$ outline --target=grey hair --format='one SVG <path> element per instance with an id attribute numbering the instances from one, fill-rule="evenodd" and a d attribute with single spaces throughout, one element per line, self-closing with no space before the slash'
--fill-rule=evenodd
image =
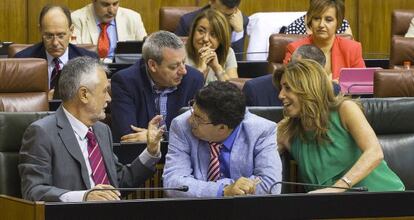
<path id="1" fill-rule="evenodd" d="M 159 65 L 163 61 L 162 50 L 164 48 L 179 49 L 184 48 L 184 45 L 181 39 L 173 33 L 166 31 L 159 31 L 154 33 L 153 33 L 145 40 L 142 51 L 142 56 L 146 63 L 149 59 L 155 60 Z"/>
<path id="2" fill-rule="evenodd" d="M 97 69 L 101 69 L 106 72 L 108 72 L 108 68 L 103 64 L 96 59 L 89 57 L 83 56 L 85 57 L 78 57 L 69 61 L 63 68 L 61 74 L 58 84 L 59 88 L 59 93 L 61 97 L 62 101 L 67 101 L 73 99 L 81 86 L 85 86 L 89 89 L 94 89 L 98 82 L 98 78 Z"/>
<path id="3" fill-rule="evenodd" d="M 313 60 L 317 62 L 322 66 L 324 67 L 326 63 L 326 58 L 322 50 L 318 47 L 312 44 L 305 44 L 307 45 L 303 45 L 296 49 L 292 55 L 292 60 L 301 59 L 309 59 Z"/>

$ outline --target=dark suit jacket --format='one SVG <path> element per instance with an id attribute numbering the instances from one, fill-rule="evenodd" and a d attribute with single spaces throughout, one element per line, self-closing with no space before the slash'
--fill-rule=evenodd
<path id="1" fill-rule="evenodd" d="M 47 60 L 46 49 L 45 51 L 44 43 L 40 42 L 19 52 L 15 54 L 14 58 L 42 58 Z M 78 47 L 72 44 L 69 44 L 68 47 L 69 49 L 68 54 L 69 60 L 78 57 L 83 56 L 87 56 L 98 59 L 98 55 L 95 53 L 90 51 L 83 48 Z M 60 99 L 59 90 L 58 86 L 56 86 L 53 98 L 56 99 Z M 60 74 L 57 76 L 59 76 L 57 80 L 59 80 L 60 76 Z"/>
<path id="2" fill-rule="evenodd" d="M 20 162 L 18 167 L 21 178 L 21 185 L 23 198 L 30 200 L 59 201 L 59 197 L 66 192 L 78 190 L 85 190 L 90 188 L 90 183 L 85 161 L 73 130 L 61 106 L 57 111 L 55 115 L 51 115 L 35 122 L 28 127 L 24 134 L 22 142 L 22 147 L 20 151 Z M 113 154 L 112 147 L 112 136 L 109 127 L 101 122 L 97 122 L 92 126 L 100 147 L 110 183 L 115 187 L 136 187 L 142 183 L 152 175 L 153 171 L 145 167 L 138 158 L 133 161 L 130 166 L 125 166 L 119 163 L 117 157 Z"/>
<path id="3" fill-rule="evenodd" d="M 210 5 L 208 5 L 200 9 L 186 14 L 181 17 L 179 23 L 175 32 L 176 35 L 181 36 L 188 36 L 190 31 L 191 26 L 196 16 L 204 10 L 210 9 Z M 238 60 L 243 60 L 244 45 L 246 33 L 247 23 L 248 25 L 249 20 L 247 16 L 243 15 L 243 24 L 244 36 L 236 42 L 232 42 L 231 46 L 236 54 L 237 61 Z"/>
<path id="4" fill-rule="evenodd" d="M 246 102 L 247 106 L 281 106 L 282 104 L 280 100 L 278 99 L 279 91 L 272 83 L 272 73 L 267 75 L 251 79 L 244 84 L 243 91 L 246 97 Z"/>
<path id="5" fill-rule="evenodd" d="M 19 52 L 15 54 L 14 58 L 40 58 L 47 59 L 45 48 L 43 43 L 41 42 L 40 42 Z M 88 50 L 76 46 L 72 44 L 68 45 L 69 50 L 68 54 L 69 58 L 69 60 L 81 56 L 88 56 L 94 58 L 98 58 L 97 54 Z"/>
<path id="6" fill-rule="evenodd" d="M 245 83 L 243 89 L 243 93 L 245 94 L 247 106 L 282 106 L 282 101 L 278 98 L 279 90 L 273 85 L 272 80 L 272 73 L 267 75 L 251 79 Z M 340 91 L 340 86 L 334 82 L 332 83 L 335 95 L 338 95 Z"/>
<path id="7" fill-rule="evenodd" d="M 121 70 L 111 77 L 111 85 L 112 93 L 111 112 L 113 137 L 115 142 L 119 142 L 121 136 L 128 134 L 133 132 L 129 125 L 132 125 L 143 128 L 147 128 L 149 122 L 157 113 L 155 103 L 156 96 L 151 87 L 146 71 L 146 67 L 142 58 L 137 63 L 126 69 Z M 187 74 L 183 77 L 180 85 L 178 85 L 176 90 L 168 95 L 166 124 L 168 129 L 173 118 L 177 116 L 180 108 L 188 105 L 189 100 L 191 100 L 195 94 L 203 85 L 203 78 L 202 74 L 192 67 L 187 66 Z"/>

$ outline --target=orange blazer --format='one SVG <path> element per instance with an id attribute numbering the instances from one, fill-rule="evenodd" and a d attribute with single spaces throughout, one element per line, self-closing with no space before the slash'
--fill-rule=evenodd
<path id="1" fill-rule="evenodd" d="M 336 36 L 331 50 L 331 69 L 333 76 L 334 81 L 339 79 L 339 75 L 341 68 L 361 68 L 366 67 L 362 55 L 362 48 L 360 43 L 356 41 L 347 39 L 340 37 Z M 292 54 L 297 48 L 303 45 L 309 44 L 313 44 L 312 34 L 302 39 L 291 43 L 287 46 L 286 50 L 286 54 L 283 62 L 285 64 L 289 62 Z"/>

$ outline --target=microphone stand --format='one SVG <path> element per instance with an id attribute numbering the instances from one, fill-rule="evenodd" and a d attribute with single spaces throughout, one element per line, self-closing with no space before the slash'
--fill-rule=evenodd
<path id="1" fill-rule="evenodd" d="M 273 188 L 279 184 L 284 185 L 291 185 L 306 186 L 318 188 L 331 188 L 340 189 L 344 189 L 348 191 L 355 192 L 363 192 L 368 191 L 367 187 L 361 186 L 363 187 L 353 187 L 349 188 L 343 187 L 334 186 L 326 185 L 313 184 L 309 183 L 301 183 L 284 181 L 280 181 L 271 185 L 270 190 L 269 188 L 268 194 L 273 194 L 271 193 L 273 189 Z"/>

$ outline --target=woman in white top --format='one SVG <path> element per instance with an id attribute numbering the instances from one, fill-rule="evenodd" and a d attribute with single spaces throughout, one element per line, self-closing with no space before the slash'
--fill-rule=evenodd
<path id="1" fill-rule="evenodd" d="M 194 21 L 191 28 L 189 37 L 186 44 L 187 58 L 187 64 L 196 68 L 204 75 L 205 83 L 207 84 L 212 81 L 218 80 L 223 81 L 238 77 L 237 72 L 237 61 L 233 49 L 229 46 L 231 45 L 230 38 L 230 27 L 225 17 L 219 11 L 210 9 L 204 11 L 197 16 Z"/>

